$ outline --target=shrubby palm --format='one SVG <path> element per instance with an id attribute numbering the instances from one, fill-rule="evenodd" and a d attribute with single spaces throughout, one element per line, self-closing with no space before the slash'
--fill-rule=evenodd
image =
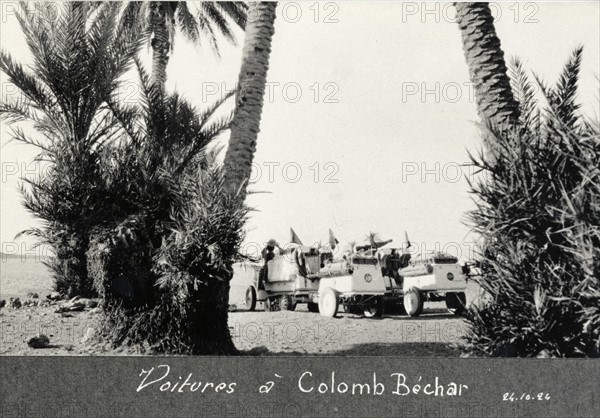
<path id="1" fill-rule="evenodd" d="M 227 325 L 229 282 L 232 277 L 232 264 L 238 253 L 246 211 L 243 206 L 234 204 L 224 191 L 221 169 L 206 151 L 207 145 L 228 127 L 231 117 L 215 118 L 214 113 L 225 98 L 203 112 L 199 112 L 176 94 L 165 95 L 159 86 L 155 85 L 143 69 L 139 67 L 141 91 L 140 105 L 125 107 L 113 105 L 113 110 L 123 124 L 126 135 L 113 149 L 111 160 L 112 193 L 119 196 L 116 206 L 122 211 L 119 221 L 95 230 L 88 255 L 89 264 L 97 290 L 104 298 L 105 317 L 100 334 L 108 338 L 113 344 L 143 345 L 155 351 L 201 354 L 226 354 L 235 352 Z"/>
<path id="2" fill-rule="evenodd" d="M 118 121 L 112 115 L 107 105 L 118 85 L 118 78 L 127 71 L 140 46 L 140 42 L 128 32 L 128 28 L 117 29 L 118 8 L 113 5 L 100 9 L 93 3 L 72 2 L 60 4 L 36 3 L 34 11 L 21 10 L 18 18 L 33 58 L 31 72 L 5 52 L 0 53 L 0 68 L 21 93 L 19 98 L 3 102 L 0 106 L 0 116 L 15 126 L 12 131 L 14 139 L 36 146 L 41 151 L 36 159 L 50 163 L 49 169 L 23 186 L 24 202 L 26 208 L 46 223 L 44 229 L 32 229 L 24 232 L 37 236 L 52 247 L 56 256 L 50 263 L 58 291 L 69 296 L 77 294 L 89 295 L 93 291 L 87 273 L 85 258 L 91 228 L 111 218 L 112 212 L 103 193 L 106 179 L 102 170 L 102 158 L 114 136 L 118 134 Z M 29 134 L 19 126 L 23 123 L 33 127 L 36 135 Z"/>
<path id="3" fill-rule="evenodd" d="M 555 87 L 550 87 L 536 79 L 549 103 L 543 108 L 536 102 L 531 83 L 519 62 L 515 63 L 513 73 L 514 91 L 519 103 L 519 124 L 512 130 L 502 130 L 490 124 L 491 128 L 484 136 L 484 150 L 472 160 L 487 176 L 472 186 L 472 191 L 478 197 L 477 208 L 470 217 L 473 228 L 483 236 L 480 284 L 490 297 L 488 302 L 472 308 L 469 313 L 471 328 L 468 337 L 472 349 L 493 355 L 508 356 L 598 356 L 600 351 L 600 196 L 600 140 L 598 123 L 588 121 L 579 114 L 576 102 L 577 85 L 582 51 L 578 48 L 566 65 Z"/>

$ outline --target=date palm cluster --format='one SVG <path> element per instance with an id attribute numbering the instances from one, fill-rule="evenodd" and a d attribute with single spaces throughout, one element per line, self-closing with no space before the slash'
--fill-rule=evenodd
<path id="1" fill-rule="evenodd" d="M 43 227 L 25 231 L 51 247 L 55 255 L 49 262 L 57 290 L 64 295 L 98 295 L 103 297 L 103 319 L 98 335 L 105 338 L 113 345 L 136 345 L 159 351 L 190 353 L 234 352 L 226 324 L 229 281 L 232 275 L 231 265 L 237 256 L 247 211 L 243 203 L 224 192 L 222 169 L 208 145 L 229 127 L 233 115 L 217 116 L 227 96 L 201 111 L 175 93 L 170 94 L 146 72 L 136 57 L 145 40 L 138 26 L 122 24 L 123 9 L 118 3 L 67 2 L 59 3 L 37 3 L 34 10 L 22 10 L 19 20 L 34 60 L 29 69 L 18 63 L 6 51 L 0 54 L 0 68 L 18 88 L 21 94 L 0 103 L 0 115 L 11 125 L 14 139 L 37 147 L 40 151 L 38 159 L 46 161 L 50 168 L 22 185 L 25 207 L 45 223 Z M 120 101 L 119 90 L 125 75 L 137 73 L 139 92 L 136 103 L 126 105 Z M 225 322 L 214 319 L 224 315 Z"/>
<path id="2" fill-rule="evenodd" d="M 577 48 L 565 66 L 556 86 L 550 87 L 536 76 L 534 85 L 518 60 L 513 63 L 511 73 L 514 96 L 519 105 L 517 123 L 508 128 L 486 120 L 483 151 L 470 157 L 483 176 L 471 184 L 478 208 L 470 214 L 470 224 L 483 237 L 480 284 L 490 298 L 470 309 L 468 318 L 471 328 L 467 338 L 471 350 L 497 356 L 555 356 L 559 357 L 598 356 L 600 350 L 600 141 L 598 121 L 589 121 L 580 114 L 576 98 L 582 50 Z M 545 103 L 538 103 L 534 86 L 539 86 Z"/>

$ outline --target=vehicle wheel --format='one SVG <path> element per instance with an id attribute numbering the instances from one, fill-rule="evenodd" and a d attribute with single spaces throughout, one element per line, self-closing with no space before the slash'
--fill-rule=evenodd
<path id="1" fill-rule="evenodd" d="M 314 303 L 310 302 L 307 305 L 309 313 L 310 312 L 315 313 L 319 313 L 319 307 L 318 303 Z"/>
<path id="2" fill-rule="evenodd" d="M 249 311 L 254 311 L 256 307 L 257 297 L 256 291 L 253 286 L 249 286 L 246 291 L 246 296 L 245 300 L 246 308 Z"/>
<path id="3" fill-rule="evenodd" d="M 415 287 L 411 287 L 404 296 L 404 306 L 406 311 L 409 316 L 414 317 L 418 316 L 422 313 L 423 309 L 423 296 L 419 290 Z"/>
<path id="4" fill-rule="evenodd" d="M 339 303 L 338 297 L 334 290 L 330 288 L 326 288 L 319 297 L 319 311 L 322 316 L 331 317 L 335 317 L 338 311 L 338 307 Z"/>
<path id="5" fill-rule="evenodd" d="M 294 310 L 296 305 L 293 301 L 292 297 L 289 295 L 282 295 L 279 300 L 279 309 L 282 311 L 292 311 Z"/>
<path id="6" fill-rule="evenodd" d="M 465 312 L 466 300 L 466 296 L 464 292 L 452 292 L 450 293 L 446 293 L 445 301 L 447 307 L 450 312 L 456 315 L 460 315 Z"/>
<path id="7" fill-rule="evenodd" d="M 383 314 L 384 306 L 384 301 L 383 296 L 377 296 L 373 302 L 368 305 L 364 308 L 364 315 L 369 318 L 374 317 L 380 318 Z"/>

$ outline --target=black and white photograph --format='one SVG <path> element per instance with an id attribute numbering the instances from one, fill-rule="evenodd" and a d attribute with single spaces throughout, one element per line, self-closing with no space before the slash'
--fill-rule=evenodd
<path id="1" fill-rule="evenodd" d="M 511 2 L 287 1 L 283 2 L 115 1 L 0 1 L 0 156 L 1 160 L 0 337 L 0 416 L 239 417 L 598 417 L 600 411 L 600 2 Z"/>

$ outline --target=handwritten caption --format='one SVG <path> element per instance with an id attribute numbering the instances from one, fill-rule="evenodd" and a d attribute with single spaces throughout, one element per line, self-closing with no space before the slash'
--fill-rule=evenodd
<path id="1" fill-rule="evenodd" d="M 438 397 L 459 397 L 467 393 L 469 386 L 463 383 L 451 382 L 445 382 L 437 376 L 432 378 L 410 377 L 402 373 L 396 372 L 383 376 L 373 372 L 371 376 L 359 382 L 346 380 L 334 371 L 327 376 L 319 377 L 308 369 L 293 379 L 297 390 L 301 393 L 366 395 L 379 396 L 389 393 L 399 396 L 420 395 Z M 210 393 L 210 392 L 232 394 L 237 390 L 237 382 L 225 381 L 212 381 L 199 378 L 192 373 L 188 373 L 186 377 L 182 376 L 171 376 L 171 366 L 164 364 L 146 370 L 142 369 L 139 375 L 142 379 L 137 388 L 137 392 L 154 389 L 162 392 L 183 393 L 187 392 Z M 285 377 L 275 373 L 271 379 L 259 385 L 255 389 L 261 394 L 269 394 L 278 383 L 284 381 Z"/>

